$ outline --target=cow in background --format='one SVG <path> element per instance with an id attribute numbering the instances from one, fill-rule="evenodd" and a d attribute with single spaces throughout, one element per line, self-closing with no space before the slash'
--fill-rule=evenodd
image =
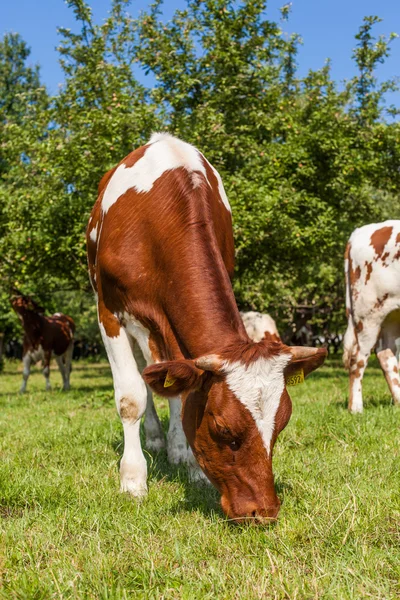
<path id="1" fill-rule="evenodd" d="M 24 328 L 23 351 L 23 381 L 19 393 L 25 393 L 31 366 L 41 360 L 43 367 L 43 372 L 46 382 L 46 390 L 50 390 L 50 362 L 53 353 L 61 373 L 63 382 L 63 390 L 68 390 L 70 386 L 70 376 L 73 347 L 73 340 L 75 325 L 71 317 L 60 313 L 49 316 L 44 315 L 44 309 L 37 304 L 32 298 L 20 294 L 12 299 L 11 303 L 22 323 Z"/>
<path id="2" fill-rule="evenodd" d="M 149 402 L 145 382 L 157 393 L 168 398 L 170 406 L 170 427 L 167 439 L 168 456 L 171 462 L 194 462 L 193 454 L 209 479 L 221 493 L 222 508 L 229 519 L 261 521 L 277 516 L 280 503 L 275 491 L 272 467 L 272 454 L 275 441 L 291 416 L 291 403 L 284 380 L 301 369 L 305 376 L 322 364 L 326 355 L 325 349 L 288 347 L 278 342 L 253 342 L 247 335 L 236 304 L 230 279 L 234 269 L 234 247 L 230 206 L 219 174 L 196 148 L 167 134 L 154 134 L 148 143 L 127 156 L 101 179 L 98 199 L 92 211 L 87 231 L 89 274 L 97 298 L 99 325 L 112 370 L 116 402 L 124 430 L 124 452 L 120 463 L 121 489 L 139 497 L 147 493 L 147 465 L 140 443 L 140 420 Z M 146 437 L 157 443 L 159 430 L 153 404 L 145 420 Z M 188 453 L 184 431 L 191 448 Z"/>
<path id="3" fill-rule="evenodd" d="M 344 340 L 344 365 L 350 372 L 349 410 L 353 413 L 359 413 L 363 410 L 362 387 L 362 379 L 371 351 L 375 349 L 395 404 L 400 404 L 399 356 L 400 338 L 400 220 L 389 220 L 382 223 L 366 225 L 355 230 L 350 237 L 345 254 L 346 300 L 346 311 L 348 319 L 348 325 Z"/>
<path id="4" fill-rule="evenodd" d="M 262 340 L 267 340 L 273 342 L 281 341 L 274 319 L 269 314 L 252 311 L 247 312 L 240 312 L 248 337 L 256 342 L 260 342 Z"/>

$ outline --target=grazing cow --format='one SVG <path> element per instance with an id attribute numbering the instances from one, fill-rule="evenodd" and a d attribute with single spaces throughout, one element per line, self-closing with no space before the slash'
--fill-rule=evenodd
<path id="1" fill-rule="evenodd" d="M 71 387 L 69 383 L 73 348 L 73 337 L 75 329 L 75 324 L 71 317 L 58 312 L 51 316 L 44 316 L 44 309 L 37 304 L 34 300 L 26 296 L 19 295 L 12 299 L 12 305 L 23 325 L 24 330 L 23 349 L 23 381 L 19 393 L 25 393 L 31 365 L 42 359 L 43 373 L 46 380 L 46 390 L 50 390 L 50 364 L 52 353 L 54 353 L 63 381 L 63 390 L 67 390 Z"/>
<path id="2" fill-rule="evenodd" d="M 270 315 L 263 313 L 252 311 L 247 312 L 240 312 L 247 334 L 252 341 L 259 342 L 263 340 L 268 340 L 273 342 L 277 342 L 281 341 L 274 319 Z"/>
<path id="3" fill-rule="evenodd" d="M 146 145 L 131 153 L 103 177 L 99 186 L 99 196 L 90 217 L 87 233 L 89 275 L 97 297 L 99 325 L 112 370 L 117 408 L 123 424 L 125 449 L 120 464 L 121 489 L 142 497 L 147 491 L 147 465 L 140 445 L 139 428 L 147 404 L 145 430 L 148 448 L 162 446 L 162 431 L 145 382 L 158 394 L 169 398 L 170 418 L 167 446 L 169 460 L 174 463 L 186 461 L 194 465 L 193 454 L 209 479 L 221 493 L 222 510 L 232 519 L 252 518 L 260 521 L 277 516 L 280 504 L 275 492 L 272 468 L 272 450 L 279 432 L 286 426 L 291 414 L 291 402 L 285 386 L 285 377 L 300 369 L 307 375 L 324 361 L 326 353 L 323 349 L 287 347 L 278 342 L 252 342 L 247 335 L 236 304 L 230 280 L 234 265 L 234 249 L 230 207 L 219 174 L 195 147 L 167 134 L 154 134 Z M 193 452 L 187 450 L 184 432 Z"/>
<path id="4" fill-rule="evenodd" d="M 400 389 L 398 355 L 400 348 L 400 220 L 389 220 L 382 223 L 366 225 L 355 230 L 350 237 L 345 254 L 346 300 L 346 312 L 348 319 L 348 326 L 344 340 L 344 365 L 350 372 L 349 410 L 353 413 L 358 413 L 363 411 L 362 388 L 362 379 L 371 351 L 375 349 L 395 404 L 400 404 Z"/>

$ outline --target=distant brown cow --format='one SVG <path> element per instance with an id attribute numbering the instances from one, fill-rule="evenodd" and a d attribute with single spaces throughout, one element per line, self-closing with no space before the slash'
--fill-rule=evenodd
<path id="1" fill-rule="evenodd" d="M 75 324 L 71 317 L 58 312 L 51 316 L 43 316 L 44 309 L 37 304 L 34 300 L 26 296 L 19 295 L 12 299 L 12 306 L 22 322 L 24 330 L 23 351 L 23 381 L 19 393 L 25 393 L 31 365 L 42 359 L 43 373 L 46 380 L 46 390 L 50 390 L 50 362 L 53 352 L 63 380 L 63 389 L 67 391 L 70 387 L 70 376 L 73 347 L 73 337 L 75 329 Z"/>
<path id="2" fill-rule="evenodd" d="M 300 370 L 306 376 L 323 362 L 327 352 L 323 349 L 288 347 L 279 342 L 262 341 L 257 343 L 249 339 L 239 313 L 230 281 L 234 265 L 234 247 L 230 206 L 219 174 L 196 148 L 167 134 L 155 134 L 146 145 L 131 153 L 103 177 L 87 229 L 87 241 L 90 278 L 97 297 L 99 324 L 113 374 L 116 404 L 123 424 L 125 445 L 120 467 L 121 488 L 137 497 L 147 493 L 147 465 L 140 443 L 140 420 L 149 404 L 145 382 L 157 393 L 170 398 L 170 427 L 167 439 L 168 456 L 172 462 L 191 461 L 194 455 L 206 475 L 220 492 L 222 507 L 228 518 L 262 520 L 277 517 L 280 503 L 275 491 L 272 467 L 272 454 L 275 441 L 291 416 L 291 403 L 284 380 Z M 152 402 L 145 421 L 146 437 L 155 444 L 162 434 Z M 188 454 L 183 429 L 192 450 Z M 140 376 L 143 363 L 147 365 Z"/>

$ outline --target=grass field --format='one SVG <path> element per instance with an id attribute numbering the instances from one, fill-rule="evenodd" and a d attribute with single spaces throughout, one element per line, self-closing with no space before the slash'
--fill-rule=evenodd
<path id="1" fill-rule="evenodd" d="M 376 362 L 372 362 L 365 375 L 365 413 L 354 417 L 346 411 L 347 378 L 338 361 L 330 361 L 303 385 L 291 389 L 294 408 L 292 419 L 276 444 L 274 468 L 279 496 L 283 503 L 278 524 L 265 529 L 252 526 L 232 526 L 224 520 L 215 490 L 189 484 L 185 468 L 169 467 L 164 452 L 154 456 L 146 452 L 149 468 L 149 497 L 139 505 L 119 493 L 118 465 L 122 449 L 122 430 L 114 405 L 111 378 L 108 365 L 77 364 L 72 374 L 72 391 L 60 393 L 61 379 L 57 371 L 52 371 L 53 392 L 44 393 L 44 380 L 39 370 L 30 377 L 27 395 L 18 396 L 22 365 L 9 362 L 0 378 L 0 597 L 24 599 L 71 598 L 115 599 L 126 598 L 206 598 L 229 599 L 278 598 L 381 599 L 400 598 L 400 410 L 391 407 L 386 384 Z M 157 401 L 165 429 L 168 423 L 166 401 Z"/>

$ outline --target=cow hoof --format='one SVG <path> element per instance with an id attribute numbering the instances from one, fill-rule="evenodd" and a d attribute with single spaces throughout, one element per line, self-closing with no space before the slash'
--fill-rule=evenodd
<path id="1" fill-rule="evenodd" d="M 363 410 L 363 408 L 362 406 L 358 406 L 354 407 L 353 405 L 353 407 L 349 409 L 349 412 L 354 415 L 357 414 L 362 414 Z"/>
<path id="2" fill-rule="evenodd" d="M 152 452 L 158 452 L 163 449 L 165 448 L 165 440 L 162 438 L 153 438 L 155 439 L 150 439 L 146 440 L 146 449 Z"/>
<path id="3" fill-rule="evenodd" d="M 122 493 L 129 493 L 133 497 L 137 499 L 143 498 L 147 495 L 148 491 L 147 489 L 147 485 L 132 479 L 125 479 L 121 481 L 121 485 L 120 489 Z"/>
<path id="4" fill-rule="evenodd" d="M 178 444 L 171 447 L 168 445 L 167 451 L 168 455 L 168 459 L 171 464 L 177 465 L 181 463 L 187 463 L 187 448 L 185 444 Z"/>

